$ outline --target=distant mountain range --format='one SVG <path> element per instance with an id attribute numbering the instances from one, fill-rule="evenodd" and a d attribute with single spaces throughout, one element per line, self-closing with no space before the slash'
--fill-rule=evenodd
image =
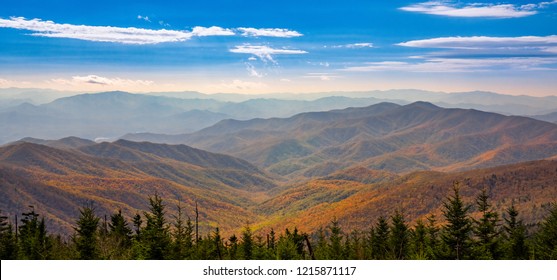
<path id="1" fill-rule="evenodd" d="M 273 173 L 291 178 L 327 176 L 339 170 L 356 166 L 363 166 L 370 169 L 402 173 L 420 170 L 454 171 L 549 158 L 557 155 L 557 125 L 525 117 L 508 116 L 469 109 L 445 109 L 426 102 L 418 102 L 403 106 L 391 103 L 382 103 L 362 108 L 351 108 L 326 112 L 303 113 L 290 118 L 256 119 L 246 121 L 224 120 L 215 125 L 192 134 L 168 136 L 151 134 L 129 135 L 125 139 L 136 141 L 164 142 L 174 144 L 181 143 L 218 153 L 223 153 L 242 158 Z"/>
<path id="2" fill-rule="evenodd" d="M 544 115 L 557 111 L 557 97 L 511 96 L 486 92 L 444 93 L 415 90 L 402 90 L 355 92 L 336 92 L 305 94 L 277 94 L 257 95 L 215 94 L 209 95 L 193 92 L 134 94 L 122 92 L 110 92 L 74 95 L 75 93 L 35 89 L 10 89 L 0 89 L 0 130 L 4 132 L 0 136 L 0 145 L 26 137 L 46 139 L 58 139 L 71 136 L 75 136 L 92 140 L 114 139 L 129 133 L 177 134 L 190 133 L 210 126 L 224 119 L 247 120 L 257 118 L 289 117 L 304 112 L 313 112 L 367 106 L 384 102 L 389 102 L 403 105 L 418 101 L 427 101 L 442 107 L 472 109 L 501 113 L 507 115 L 526 115 L 543 120 L 554 121 L 554 117 Z"/>

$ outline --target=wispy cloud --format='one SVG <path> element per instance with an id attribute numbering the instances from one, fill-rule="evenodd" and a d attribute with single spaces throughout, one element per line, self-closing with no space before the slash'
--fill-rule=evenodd
<path id="1" fill-rule="evenodd" d="M 137 18 L 137 19 L 142 20 L 149 22 L 151 22 L 150 18 L 147 16 L 138 15 Z"/>
<path id="2" fill-rule="evenodd" d="M 551 35 L 549 36 L 533 36 L 511 37 L 491 37 L 483 36 L 461 37 L 444 37 L 410 41 L 396 44 L 400 46 L 420 48 L 431 48 L 471 50 L 507 51 L 514 50 L 523 50 L 553 53 L 557 52 L 557 35 Z"/>
<path id="3" fill-rule="evenodd" d="M 402 72 L 431 72 L 436 73 L 459 72 L 474 72 L 518 70 L 523 71 L 550 70 L 556 70 L 555 65 L 557 58 L 514 57 L 516 58 L 490 58 L 486 59 L 472 58 L 468 59 L 458 58 L 434 58 L 416 62 L 396 61 L 371 62 L 361 66 L 348 67 L 340 71 L 357 72 L 397 71 Z"/>
<path id="4" fill-rule="evenodd" d="M 63 38 L 75 39 L 98 42 L 109 42 L 127 44 L 155 44 L 171 42 L 180 42 L 188 40 L 194 37 L 217 36 L 230 36 L 237 35 L 236 30 L 240 31 L 242 36 L 296 37 L 303 35 L 295 31 L 284 29 L 263 29 L 247 28 L 229 29 L 216 26 L 208 27 L 195 27 L 190 31 L 161 29 L 157 30 L 131 27 L 93 26 L 84 25 L 62 24 L 40 19 L 27 19 L 23 17 L 12 17 L 8 19 L 0 18 L 0 27 L 32 31 L 30 35 L 40 37 Z M 136 18 L 147 21 L 151 21 L 150 17 L 138 15 Z M 166 26 L 170 26 L 160 20 L 159 24 Z"/>
<path id="5" fill-rule="evenodd" d="M 246 63 L 246 69 L 248 72 L 249 76 L 253 77 L 262 78 L 264 75 L 256 70 L 254 66 L 250 63 Z"/>
<path id="6" fill-rule="evenodd" d="M 220 90 L 256 90 L 268 88 L 268 85 L 264 83 L 258 82 L 243 81 L 243 80 L 236 79 L 231 82 L 227 83 L 222 83 L 216 87 Z"/>
<path id="7" fill-rule="evenodd" d="M 251 37 L 277 37 L 284 38 L 299 37 L 304 35 L 296 31 L 286 29 L 276 28 L 260 28 L 262 29 L 241 27 L 236 29 L 240 31 L 242 36 Z"/>
<path id="8" fill-rule="evenodd" d="M 529 16 L 537 14 L 539 9 L 542 9 L 552 4 L 556 4 L 557 1 L 544 2 L 521 5 L 511 4 L 474 3 L 466 4 L 460 2 L 450 1 L 428 1 L 399 8 L 400 10 L 436 15 L 454 17 L 472 17 L 495 18 L 516 18 Z"/>
<path id="9" fill-rule="evenodd" d="M 322 81 L 329 81 L 335 79 L 340 78 L 340 76 L 331 74 L 329 73 L 309 73 L 304 76 L 303 77 L 303 78 L 318 79 Z"/>
<path id="10" fill-rule="evenodd" d="M 241 45 L 234 48 L 229 50 L 229 51 L 233 53 L 248 54 L 258 57 L 261 61 L 266 62 L 271 62 L 276 63 L 273 57 L 275 55 L 293 55 L 306 54 L 307 52 L 302 50 L 290 49 L 277 49 L 262 45 Z"/>
<path id="11" fill-rule="evenodd" d="M 154 84 L 154 81 L 146 80 L 136 80 L 117 78 L 110 78 L 94 75 L 88 75 L 86 76 L 74 76 L 70 79 L 53 79 L 49 82 L 51 82 L 63 85 L 67 85 L 76 86 L 82 84 L 96 85 L 105 86 L 121 86 L 125 87 L 132 86 L 149 86 Z"/>
<path id="12" fill-rule="evenodd" d="M 351 49 L 366 48 L 372 48 L 374 47 L 373 43 L 352 43 L 354 44 L 336 45 L 331 47 L 334 48 L 347 48 Z"/>

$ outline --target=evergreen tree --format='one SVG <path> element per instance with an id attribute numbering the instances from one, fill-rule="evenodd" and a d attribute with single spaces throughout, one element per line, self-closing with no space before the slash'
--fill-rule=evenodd
<path id="1" fill-rule="evenodd" d="M 327 259 L 335 260 L 336 259 L 343 259 L 343 250 L 342 241 L 343 237 L 342 234 L 342 230 L 339 225 L 338 220 L 334 219 L 329 227 L 330 232 L 329 243 L 329 247 L 327 257 Z"/>
<path id="2" fill-rule="evenodd" d="M 551 260 L 557 260 L 557 204 L 553 204 L 550 210 L 549 215 L 545 218 L 540 227 L 535 237 L 535 243 L 534 254 L 536 259 Z"/>
<path id="3" fill-rule="evenodd" d="M 8 217 L 2 215 L 0 210 L 0 259 L 4 260 L 13 259 L 17 259 L 17 246 L 15 236 L 12 225 L 7 221 Z"/>
<path id="4" fill-rule="evenodd" d="M 505 249 L 505 258 L 515 260 L 523 260 L 528 259 L 528 247 L 526 243 L 526 228 L 521 219 L 517 219 L 519 214 L 513 203 L 506 211 L 508 217 L 505 217 L 505 221 L 504 230 L 506 236 Z"/>
<path id="5" fill-rule="evenodd" d="M 238 258 L 238 246 L 239 248 L 238 239 L 237 237 L 234 233 L 229 239 L 228 254 L 230 259 L 233 260 L 237 260 Z"/>
<path id="6" fill-rule="evenodd" d="M 179 204 L 177 207 L 177 215 L 174 216 L 174 224 L 173 222 L 174 230 L 172 235 L 174 241 L 172 244 L 172 259 L 177 260 L 182 260 L 186 259 L 190 256 L 192 248 L 192 237 L 190 232 L 188 237 L 187 230 L 188 232 L 187 224 L 184 222 L 182 208 Z"/>
<path id="7" fill-rule="evenodd" d="M 405 222 L 403 216 L 401 212 L 397 210 L 391 218 L 391 223 L 389 241 L 389 246 L 391 250 L 391 254 L 394 259 L 402 260 L 407 259 L 408 249 L 409 232 L 408 227 Z"/>
<path id="8" fill-rule="evenodd" d="M 429 259 L 438 259 L 439 241 L 439 229 L 436 225 L 436 219 L 435 215 L 431 214 L 427 219 L 428 222 L 426 226 L 427 237 L 426 240 L 426 258 Z"/>
<path id="9" fill-rule="evenodd" d="M 153 197 L 149 197 L 150 208 L 150 213 L 145 212 L 144 215 L 146 219 L 146 226 L 142 233 L 142 241 L 147 249 L 146 256 L 147 259 L 153 259 L 158 260 L 165 259 L 166 255 L 169 251 L 171 240 L 169 230 L 165 216 L 165 206 L 161 198 L 156 193 Z"/>
<path id="10" fill-rule="evenodd" d="M 20 257 L 24 259 L 39 260 L 48 259 L 49 245 L 48 237 L 44 218 L 38 219 L 39 214 L 35 213 L 34 207 L 30 205 L 30 212 L 23 213 L 23 218 L 21 219 L 22 225 L 19 226 L 19 251 Z"/>
<path id="11" fill-rule="evenodd" d="M 132 231 L 129 226 L 122 213 L 120 208 L 117 213 L 113 214 L 110 218 L 111 220 L 109 224 L 109 235 L 111 239 L 115 244 L 118 251 L 118 255 L 122 254 L 124 250 L 128 249 L 131 245 Z"/>
<path id="12" fill-rule="evenodd" d="M 95 215 L 93 207 L 86 206 L 86 207 L 80 209 L 80 216 L 76 222 L 77 226 L 74 228 L 76 232 L 75 242 L 79 255 L 79 259 L 86 260 L 91 260 L 99 258 L 99 254 L 98 227 L 100 218 Z"/>
<path id="13" fill-rule="evenodd" d="M 245 225 L 244 230 L 242 232 L 242 247 L 241 245 L 243 255 L 243 259 L 248 260 L 254 259 L 253 258 L 253 250 L 254 245 L 252 233 L 251 229 L 249 225 Z"/>
<path id="14" fill-rule="evenodd" d="M 474 244 L 474 250 L 475 258 L 482 259 L 501 259 L 499 232 L 498 227 L 499 219 L 498 214 L 494 211 L 493 211 L 489 202 L 489 197 L 486 191 L 483 189 L 476 199 L 477 206 L 482 215 L 478 221 L 474 220 L 474 224 L 473 231 L 478 240 Z"/>
<path id="15" fill-rule="evenodd" d="M 224 250 L 222 240 L 220 233 L 219 228 L 217 227 L 214 232 L 211 240 L 214 245 L 214 251 L 213 256 L 214 254 L 214 259 L 223 260 L 224 258 Z"/>
<path id="16" fill-rule="evenodd" d="M 297 245 L 296 244 L 291 235 L 287 233 L 288 234 L 282 235 L 279 237 L 279 241 L 277 243 L 277 259 L 282 260 L 292 260 L 301 259 L 302 257 L 298 253 Z"/>
<path id="17" fill-rule="evenodd" d="M 455 183 L 453 188 L 454 194 L 451 196 L 443 203 L 444 207 L 443 213 L 446 219 L 447 223 L 443 228 L 441 239 L 446 250 L 444 253 L 445 258 L 452 259 L 468 259 L 471 257 L 470 250 L 471 243 L 470 236 L 472 230 L 471 221 L 467 214 L 470 208 L 470 205 L 465 205 L 463 201 L 461 200 L 459 192 L 458 183 Z"/>
<path id="18" fill-rule="evenodd" d="M 390 231 L 389 226 L 385 217 L 380 216 L 375 226 L 373 231 L 373 235 L 371 239 L 372 243 L 371 245 L 372 249 L 372 259 L 383 260 L 388 259 L 389 255 L 389 239 Z"/>
<path id="19" fill-rule="evenodd" d="M 421 260 L 428 259 L 427 247 L 428 247 L 427 241 L 428 235 L 427 237 L 428 232 L 426 226 L 422 220 L 418 220 L 414 229 L 410 232 L 411 240 L 411 252 L 409 255 L 411 259 L 416 259 Z"/>

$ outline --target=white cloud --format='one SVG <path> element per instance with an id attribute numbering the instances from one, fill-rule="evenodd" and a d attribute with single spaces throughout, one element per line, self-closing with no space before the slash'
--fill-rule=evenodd
<path id="1" fill-rule="evenodd" d="M 147 16 L 143 16 L 139 15 L 138 14 L 137 19 L 143 20 L 149 22 L 151 22 L 150 18 Z"/>
<path id="2" fill-rule="evenodd" d="M 86 76 L 73 76 L 71 80 L 65 79 L 52 79 L 51 82 L 58 84 L 75 86 L 87 84 L 91 85 L 110 86 L 126 87 L 133 86 L 150 86 L 154 84 L 154 82 L 149 80 L 136 80 L 117 78 L 110 78 L 94 75 L 88 75 Z"/>
<path id="3" fill-rule="evenodd" d="M 217 87 L 221 89 L 234 90 L 253 90 L 264 89 L 268 87 L 265 83 L 244 81 L 237 79 L 236 79 L 229 83 L 222 83 Z"/>
<path id="4" fill-rule="evenodd" d="M 373 43 L 352 43 L 354 44 L 336 45 L 331 47 L 334 48 L 348 48 L 352 49 L 363 48 L 372 48 L 374 47 Z"/>
<path id="5" fill-rule="evenodd" d="M 248 72 L 249 76 L 260 78 L 262 78 L 264 76 L 263 74 L 258 72 L 252 64 L 248 63 L 246 63 L 246 69 Z"/>
<path id="6" fill-rule="evenodd" d="M 127 44 L 154 44 L 170 42 L 179 42 L 188 40 L 195 36 L 199 37 L 210 36 L 228 36 L 237 35 L 233 29 L 228 29 L 216 26 L 208 27 L 195 27 L 190 31 L 183 31 L 162 29 L 156 30 L 131 27 L 93 26 L 83 25 L 63 24 L 37 19 L 28 19 L 21 17 L 12 17 L 8 19 L 0 18 L 0 27 L 32 31 L 31 36 L 75 39 L 99 42 L 109 42 Z M 302 36 L 298 32 L 285 29 L 266 29 L 240 28 L 244 36 L 249 35 L 281 37 L 287 37 Z M 137 18 L 142 20 L 151 21 L 150 17 L 138 15 Z M 170 26 L 161 20 L 159 24 L 165 26 Z"/>
<path id="7" fill-rule="evenodd" d="M 523 5 L 505 4 L 478 3 L 466 4 L 454 3 L 454 1 L 430 1 L 402 7 L 400 9 L 405 11 L 452 17 L 474 17 L 497 18 L 514 18 L 530 16 L 538 13 L 538 9 L 542 9 L 551 4 L 557 3 L 557 1 L 547 2 L 543 2 L 536 4 L 527 4 Z"/>
<path id="8" fill-rule="evenodd" d="M 209 27 L 210 28 L 196 26 L 198 27 L 194 27 L 191 33 L 192 35 L 201 37 L 208 36 L 231 36 L 236 34 L 231 30 L 215 26 Z"/>
<path id="9" fill-rule="evenodd" d="M 284 49 L 275 49 L 268 46 L 256 45 L 241 45 L 229 50 L 231 53 L 249 54 L 257 57 L 265 62 L 271 61 L 270 62 L 276 63 L 274 59 L 273 60 L 273 55 L 291 55 L 306 54 L 307 52 L 302 50 Z"/>
<path id="10" fill-rule="evenodd" d="M 321 80 L 322 81 L 329 81 L 341 77 L 337 75 L 333 75 L 329 73 L 308 73 L 307 75 L 303 76 L 304 78 L 317 79 Z"/>
<path id="11" fill-rule="evenodd" d="M 400 46 L 424 48 L 437 48 L 460 49 L 475 49 L 498 48 L 541 48 L 553 46 L 557 46 L 557 35 L 552 35 L 543 37 L 537 36 L 507 37 L 491 37 L 483 36 L 461 37 L 444 37 L 420 40 L 415 40 L 396 44 Z"/>
<path id="12" fill-rule="evenodd" d="M 299 37 L 304 35 L 296 31 L 286 29 L 276 28 L 261 28 L 261 29 L 241 27 L 236 29 L 240 31 L 242 36 L 251 37 L 277 37 L 284 38 Z"/>
<path id="13" fill-rule="evenodd" d="M 406 72 L 434 72 L 438 73 L 457 72 L 473 72 L 517 70 L 524 71 L 547 70 L 557 70 L 553 65 L 557 62 L 557 58 L 520 57 L 513 58 L 491 58 L 487 59 L 475 58 L 437 58 L 427 59 L 423 61 L 415 62 L 390 61 L 376 62 L 371 62 L 361 66 L 348 67 L 340 71 L 357 72 L 395 71 Z"/>
<path id="14" fill-rule="evenodd" d="M 136 28 L 131 27 L 127 28 L 104 26 L 89 26 L 83 25 L 61 24 L 55 23 L 51 21 L 44 21 L 40 19 L 36 19 L 28 20 L 22 17 L 13 17 L 9 19 L 4 19 L 0 18 L 0 27 L 35 31 L 30 35 L 43 37 L 66 38 L 100 42 L 111 42 L 127 44 L 154 44 L 168 42 L 176 42 L 188 40 L 192 37 L 192 33 L 183 31 L 161 30 L 155 30 Z"/>

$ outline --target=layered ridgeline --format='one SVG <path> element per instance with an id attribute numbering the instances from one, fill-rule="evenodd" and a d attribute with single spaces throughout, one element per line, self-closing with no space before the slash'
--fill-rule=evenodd
<path id="1" fill-rule="evenodd" d="M 54 230 L 68 233 L 72 232 L 71 223 L 78 214 L 78 207 L 92 203 L 100 213 L 110 214 L 115 209 L 121 209 L 130 216 L 147 209 L 148 196 L 157 193 L 174 206 L 181 205 L 186 209 L 194 209 L 196 201 L 200 208 L 204 209 L 202 216 L 205 228 L 218 224 L 225 229 L 235 228 L 246 220 L 256 220 L 256 216 L 248 210 L 255 204 L 258 198 L 257 194 L 276 186 L 271 178 L 248 162 L 229 156 L 211 153 L 181 145 L 174 146 L 146 143 L 137 143 L 121 140 L 113 143 L 87 144 L 86 140 L 78 141 L 74 137 L 57 141 L 47 141 L 44 145 L 25 142 L 16 143 L 0 148 L 0 186 L 1 190 L 0 207 L 5 213 L 20 213 L 30 205 L 53 222 Z M 83 145 L 70 145 L 81 141 Z"/>
<path id="2" fill-rule="evenodd" d="M 414 90 L 401 90 L 354 92 L 335 92 L 308 94 L 277 94 L 257 95 L 215 94 L 209 95 L 193 92 L 134 94 L 123 92 L 108 92 L 74 95 L 75 93 L 35 89 L 0 89 L 0 135 L 0 145 L 26 137 L 32 137 L 44 139 L 58 139 L 71 136 L 75 136 L 92 140 L 106 138 L 113 139 L 128 133 L 146 133 L 173 134 L 190 133 L 210 126 L 224 119 L 248 120 L 254 118 L 289 117 L 299 113 L 367 106 L 383 102 L 392 102 L 398 104 L 406 104 L 417 101 L 427 101 L 442 107 L 471 108 L 510 115 L 526 115 L 541 119 L 554 121 L 555 117 L 549 113 L 557 111 L 557 97 L 512 96 L 486 92 L 445 93 Z"/>
<path id="3" fill-rule="evenodd" d="M 140 141 L 182 143 L 214 152 L 229 154 L 246 160 L 273 173 L 291 178 L 306 178 L 326 176 L 340 170 L 356 166 L 362 166 L 369 169 L 403 173 L 420 170 L 454 171 L 508 164 L 554 157 L 557 153 L 557 125 L 525 117 L 508 116 L 469 109 L 446 109 L 422 101 L 403 106 L 391 103 L 382 103 L 363 108 L 351 108 L 326 112 L 304 113 L 289 118 L 255 119 L 246 121 L 226 120 L 196 133 L 172 136 L 154 135 L 129 135 L 125 138 Z"/>

